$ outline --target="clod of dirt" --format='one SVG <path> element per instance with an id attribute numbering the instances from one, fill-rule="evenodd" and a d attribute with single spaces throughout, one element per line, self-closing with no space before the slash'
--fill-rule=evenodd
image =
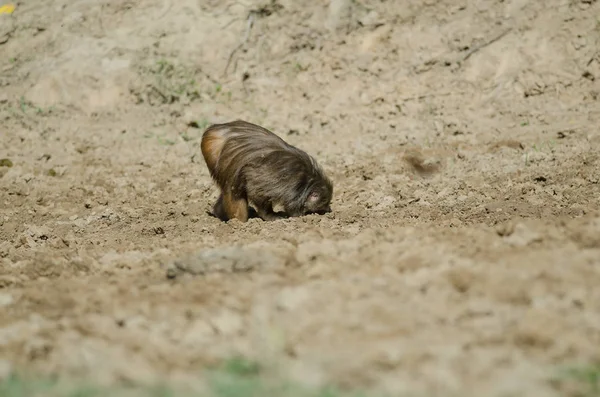
<path id="1" fill-rule="evenodd" d="M 595 76 L 590 72 L 589 71 L 585 71 L 582 75 L 582 77 L 587 79 L 591 81 L 593 81 L 595 80 Z"/>
<path id="2" fill-rule="evenodd" d="M 23 269 L 23 273 L 31 280 L 45 278 L 50 279 L 60 277 L 64 272 L 66 267 L 64 262 L 58 258 L 47 257 L 41 253 L 36 253 L 33 259 L 27 261 Z"/>
<path id="3" fill-rule="evenodd" d="M 53 237 L 50 228 L 43 226 L 29 226 L 21 235 L 19 241 L 18 247 L 22 245 L 28 248 L 31 248 L 45 243 L 45 242 Z"/>
<path id="4" fill-rule="evenodd" d="M 53 348 L 52 344 L 48 340 L 41 338 L 34 338 L 27 341 L 24 347 L 25 353 L 28 358 L 32 361 L 47 358 L 51 352 Z"/>
<path id="5" fill-rule="evenodd" d="M 514 140 L 502 140 L 495 143 L 490 146 L 490 151 L 494 152 L 503 147 L 505 147 L 517 150 L 524 150 L 524 146 L 521 142 Z"/>
<path id="6" fill-rule="evenodd" d="M 571 240 L 581 248 L 588 249 L 596 248 L 600 247 L 600 216 L 595 218 L 585 218 L 575 221 L 569 228 L 569 233 Z"/>
<path id="7" fill-rule="evenodd" d="M 169 268 L 168 270 L 167 268 L 166 277 L 169 279 L 173 279 L 177 277 L 177 270 L 173 268 Z"/>
<path id="8" fill-rule="evenodd" d="M 199 129 L 201 128 L 199 124 L 196 120 L 192 120 L 188 122 L 187 123 L 186 125 L 191 128 L 195 128 Z"/>
<path id="9" fill-rule="evenodd" d="M 438 160 L 427 158 L 421 153 L 417 151 L 410 151 L 405 154 L 404 159 L 412 168 L 415 171 L 422 176 L 430 176 L 441 169 L 441 165 Z"/>
<path id="10" fill-rule="evenodd" d="M 3 158 L 5 159 L 0 159 L 0 167 L 11 167 L 13 166 L 13 162 L 9 159 L 7 158 Z"/>
<path id="11" fill-rule="evenodd" d="M 328 17 L 327 26 L 331 31 L 335 31 L 341 28 L 346 27 L 349 25 L 352 12 L 352 2 L 349 0 L 329 0 L 329 13 Z"/>
<path id="12" fill-rule="evenodd" d="M 467 292 L 476 281 L 476 276 L 473 272 L 466 269 L 452 269 L 447 272 L 447 276 L 448 280 L 457 292 L 463 293 Z"/>
<path id="13" fill-rule="evenodd" d="M 573 130 L 564 130 L 566 131 L 561 131 L 557 132 L 557 138 L 559 139 L 563 139 L 571 135 L 575 134 L 575 131 Z"/>
<path id="14" fill-rule="evenodd" d="M 205 250 L 185 256 L 172 262 L 172 266 L 167 271 L 167 277 L 174 278 L 177 272 L 186 272 L 195 275 L 201 275 L 216 272 L 232 273 L 243 272 L 249 272 L 255 270 L 281 268 L 287 266 L 294 260 L 290 252 L 260 247 L 249 247 L 231 246 Z"/>
<path id="15" fill-rule="evenodd" d="M 523 320 L 517 325 L 513 338 L 515 344 L 522 347 L 546 349 L 552 346 L 556 338 L 560 333 L 555 325 L 554 317 L 546 313 L 533 310 L 521 319 Z"/>
<path id="16" fill-rule="evenodd" d="M 380 26 L 384 24 L 384 20 L 378 12 L 374 10 L 371 10 L 365 15 L 359 18 L 358 17 L 358 22 L 363 26 Z"/>
<path id="17" fill-rule="evenodd" d="M 12 276 L 8 275 L 0 275 L 0 289 L 5 288 L 12 286 L 20 286 L 22 281 L 17 277 Z"/>
<path id="18" fill-rule="evenodd" d="M 513 232 L 508 236 L 504 237 L 505 241 L 511 245 L 516 246 L 522 247 L 527 246 L 533 243 L 539 242 L 543 240 L 543 237 L 537 232 L 531 229 L 523 223 L 519 223 L 514 226 Z"/>
<path id="19" fill-rule="evenodd" d="M 511 221 L 508 221 L 503 223 L 496 226 L 496 233 L 500 236 L 505 237 L 509 236 L 514 233 L 515 228 L 515 224 Z"/>

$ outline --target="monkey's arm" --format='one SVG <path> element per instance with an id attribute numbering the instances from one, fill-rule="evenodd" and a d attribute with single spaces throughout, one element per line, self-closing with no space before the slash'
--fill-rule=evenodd
<path id="1" fill-rule="evenodd" d="M 288 218 L 288 216 L 284 214 L 277 213 L 272 210 L 272 208 L 266 207 L 268 208 L 263 208 L 256 206 L 258 207 L 256 211 L 260 218 L 264 220 L 265 221 L 275 221 L 275 220 Z"/>

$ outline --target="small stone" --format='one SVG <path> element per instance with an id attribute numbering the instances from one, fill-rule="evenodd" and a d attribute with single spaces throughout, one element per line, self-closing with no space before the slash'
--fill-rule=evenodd
<path id="1" fill-rule="evenodd" d="M 177 273 L 176 269 L 172 268 L 169 268 L 166 273 L 166 277 L 169 279 L 175 279 L 177 277 Z"/>
<path id="2" fill-rule="evenodd" d="M 504 237 L 510 236 L 514 232 L 515 228 L 515 226 L 514 222 L 510 221 L 503 223 L 496 226 L 496 232 L 499 236 Z"/>

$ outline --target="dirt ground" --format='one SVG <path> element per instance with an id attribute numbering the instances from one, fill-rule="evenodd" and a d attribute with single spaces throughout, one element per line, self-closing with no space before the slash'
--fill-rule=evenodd
<path id="1" fill-rule="evenodd" d="M 430 396 L 559 396 L 573 391 L 551 378 L 557 367 L 600 362 L 600 2 L 593 0 L 502 1 L 230 0 L 34 0 L 17 2 L 13 15 L 0 15 L 0 367 L 12 371 L 92 379 L 107 383 L 163 380 L 194 385 L 205 369 L 238 354 L 267 364 L 287 378 L 306 384 Z M 221 222 L 207 213 L 218 194 L 200 153 L 199 140 L 207 125 L 239 118 L 263 125 L 316 157 L 334 182 L 333 213 L 278 221 Z"/>

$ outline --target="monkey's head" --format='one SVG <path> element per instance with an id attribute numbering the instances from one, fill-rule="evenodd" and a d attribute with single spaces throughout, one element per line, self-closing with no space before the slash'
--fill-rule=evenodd
<path id="1" fill-rule="evenodd" d="M 323 176 L 321 176 L 311 184 L 308 190 L 308 193 L 303 205 L 303 213 L 305 214 L 316 213 L 322 215 L 331 211 L 330 203 L 333 195 L 333 186 L 330 180 Z"/>

